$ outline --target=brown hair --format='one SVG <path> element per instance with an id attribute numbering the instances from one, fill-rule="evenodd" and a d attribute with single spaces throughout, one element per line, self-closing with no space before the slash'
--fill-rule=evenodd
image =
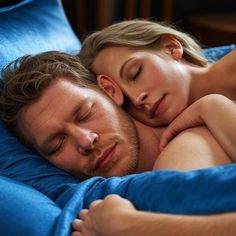
<path id="1" fill-rule="evenodd" d="M 176 29 L 172 26 L 166 25 L 164 23 L 160 23 L 144 20 L 129 20 L 116 23 L 101 30 L 102 31 L 97 31 L 86 37 L 82 44 L 82 48 L 79 55 L 83 64 L 89 69 L 91 69 L 92 64 L 95 58 L 101 50 L 107 47 L 114 46 L 122 46 L 140 49 L 145 49 L 158 50 L 160 46 L 159 40 L 162 35 L 171 35 L 175 37 L 181 44 L 184 52 L 183 57 L 189 62 L 199 66 L 207 66 L 207 59 L 203 55 L 202 50 L 198 43 L 191 36 Z"/>
<path id="2" fill-rule="evenodd" d="M 88 88 L 88 87 L 98 88 L 94 81 L 93 75 L 80 63 L 79 57 L 60 52 L 52 51 L 34 55 L 30 55 L 24 56 L 12 62 L 3 70 L 2 75 L 0 101 L 0 116 L 8 128 L 12 131 L 25 142 L 24 136 L 20 129 L 19 121 L 22 108 L 38 99 L 44 90 L 46 88 L 56 79 L 63 76 L 66 77 L 79 86 Z"/>

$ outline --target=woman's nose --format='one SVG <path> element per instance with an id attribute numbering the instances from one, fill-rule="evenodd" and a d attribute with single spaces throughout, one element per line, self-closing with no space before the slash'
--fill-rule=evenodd
<path id="1" fill-rule="evenodd" d="M 138 108 L 140 109 L 141 108 L 145 105 L 148 95 L 148 93 L 146 92 L 143 92 L 139 93 L 136 97 L 135 99 L 134 97 L 134 105 Z"/>

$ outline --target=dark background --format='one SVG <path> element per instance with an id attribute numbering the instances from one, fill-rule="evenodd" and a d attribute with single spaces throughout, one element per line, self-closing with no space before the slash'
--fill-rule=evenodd
<path id="1" fill-rule="evenodd" d="M 141 18 L 152 19 L 150 20 L 166 21 L 172 23 L 180 29 L 188 32 L 195 36 L 202 44 L 203 47 L 218 46 L 227 44 L 236 43 L 236 0 L 155 0 L 62 0 L 65 11 L 72 26 L 75 32 L 81 40 L 87 34 L 93 31 L 104 27 L 110 24 L 124 19 Z"/>

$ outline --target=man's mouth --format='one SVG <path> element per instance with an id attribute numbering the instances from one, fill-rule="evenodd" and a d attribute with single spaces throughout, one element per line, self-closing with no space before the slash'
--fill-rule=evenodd
<path id="1" fill-rule="evenodd" d="M 115 144 L 110 147 L 104 150 L 101 154 L 97 159 L 94 170 L 103 169 L 109 166 L 113 159 L 114 159 L 116 147 L 116 144 Z"/>
<path id="2" fill-rule="evenodd" d="M 156 101 L 152 107 L 152 109 L 150 111 L 150 117 L 151 119 L 158 115 L 160 115 L 163 109 L 164 105 L 165 95 L 164 95 L 157 101 Z"/>

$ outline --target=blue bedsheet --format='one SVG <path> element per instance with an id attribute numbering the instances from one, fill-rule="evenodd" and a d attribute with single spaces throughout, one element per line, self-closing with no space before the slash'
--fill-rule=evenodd
<path id="1" fill-rule="evenodd" d="M 0 217 L 1 235 L 7 236 L 14 235 L 37 235 L 42 236 L 50 235 L 65 236 L 70 234 L 72 220 L 76 217 L 78 211 L 82 208 L 87 207 L 94 200 L 105 196 L 111 193 L 116 193 L 132 201 L 138 209 L 152 211 L 182 214 L 207 214 L 232 211 L 236 211 L 236 164 L 196 171 L 188 172 L 166 171 L 150 172 L 122 177 L 115 177 L 107 179 L 100 177 L 95 177 L 85 181 L 81 181 L 54 167 L 24 146 L 4 126 L 0 121 Z M 27 53 L 36 53 L 49 50 L 58 50 L 77 54 L 80 48 L 80 42 L 71 29 L 65 16 L 59 0 L 20 0 L 18 4 L 0 9 L 0 69 L 12 60 Z M 224 47 L 204 50 L 206 55 L 210 60 L 217 60 L 235 47 L 235 45 L 228 45 Z"/>

